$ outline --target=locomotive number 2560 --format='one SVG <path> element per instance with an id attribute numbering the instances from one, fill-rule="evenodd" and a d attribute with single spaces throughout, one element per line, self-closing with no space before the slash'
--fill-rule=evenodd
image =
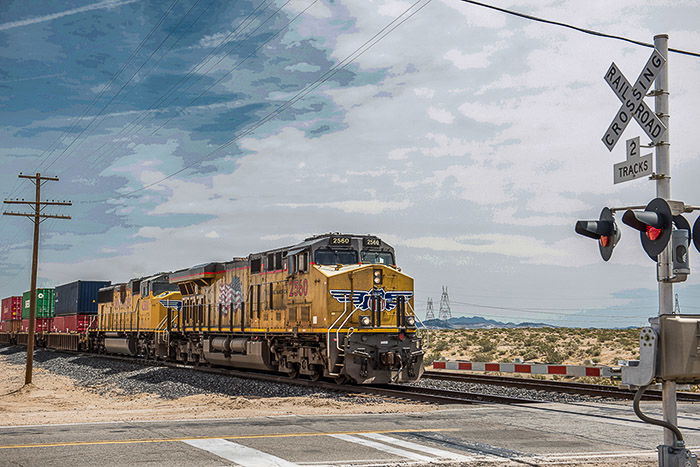
<path id="1" fill-rule="evenodd" d="M 290 284 L 289 297 L 300 296 L 306 296 L 308 292 L 308 282 L 307 278 L 302 280 L 293 280 Z"/>

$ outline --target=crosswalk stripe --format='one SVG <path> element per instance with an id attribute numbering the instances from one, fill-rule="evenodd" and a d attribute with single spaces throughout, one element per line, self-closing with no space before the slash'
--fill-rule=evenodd
<path id="1" fill-rule="evenodd" d="M 298 465 L 272 455 L 246 446 L 223 439 L 194 439 L 182 441 L 189 445 L 202 450 L 207 451 L 219 457 L 233 462 L 238 465 L 245 467 L 295 467 Z"/>
<path id="2" fill-rule="evenodd" d="M 328 436 L 358 444 L 402 457 L 418 461 L 429 462 L 436 460 L 432 457 L 425 456 L 420 454 L 410 452 L 388 445 L 378 442 L 350 435 L 338 434 Z"/>
<path id="3" fill-rule="evenodd" d="M 378 441 L 403 447 L 435 456 L 439 458 L 465 462 L 475 460 L 475 458 L 462 455 L 445 450 L 432 447 L 405 440 L 395 438 L 377 433 L 367 433 L 365 434 L 361 434 L 361 436 L 370 438 Z"/>

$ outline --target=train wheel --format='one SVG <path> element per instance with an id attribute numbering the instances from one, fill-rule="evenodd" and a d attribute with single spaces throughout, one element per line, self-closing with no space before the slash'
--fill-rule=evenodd
<path id="1" fill-rule="evenodd" d="M 291 371 L 287 373 L 287 375 L 290 379 L 294 379 L 298 378 L 299 374 L 299 368 L 298 364 L 291 364 L 290 367 Z"/>
<path id="2" fill-rule="evenodd" d="M 320 380 L 323 375 L 323 369 L 319 365 L 315 365 L 313 374 L 309 375 L 309 379 L 312 381 L 316 382 L 316 381 Z"/>
<path id="3" fill-rule="evenodd" d="M 347 383 L 348 382 L 348 378 L 346 375 L 342 374 L 334 378 L 335 383 L 339 385 L 343 385 Z"/>

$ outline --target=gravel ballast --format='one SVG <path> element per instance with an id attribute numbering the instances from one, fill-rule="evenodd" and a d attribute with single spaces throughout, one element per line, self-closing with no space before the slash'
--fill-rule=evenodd
<path id="1" fill-rule="evenodd" d="M 576 394 L 558 393 L 554 392 L 503 386 L 481 384 L 434 379 L 427 377 L 423 377 L 420 381 L 410 384 L 419 387 L 446 390 L 464 392 L 468 392 L 506 396 L 530 399 L 546 402 L 571 403 L 610 402 L 621 403 L 620 399 L 608 398 Z"/>
<path id="2" fill-rule="evenodd" d="M 183 369 L 160 366 L 156 363 L 118 360 L 37 349 L 34 358 L 34 367 L 71 378 L 77 385 L 102 394 L 114 393 L 129 394 L 151 393 L 166 399 L 175 399 L 188 396 L 207 394 L 253 398 L 264 397 L 306 397 L 330 399 L 361 404 L 381 403 L 383 399 L 368 397 L 361 397 L 290 384 L 284 384 L 201 372 L 191 369 Z M 0 347 L 0 357 L 8 363 L 23 365 L 26 360 L 26 353 L 22 347 Z"/>

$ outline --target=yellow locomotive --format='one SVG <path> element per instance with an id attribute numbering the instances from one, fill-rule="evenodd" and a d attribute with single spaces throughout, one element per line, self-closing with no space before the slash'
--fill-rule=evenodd
<path id="1" fill-rule="evenodd" d="M 296 245 L 254 254 L 227 262 L 215 262 L 102 289 L 99 307 L 100 327 L 93 344 L 102 351 L 190 362 L 207 362 L 217 365 L 284 372 L 293 377 L 302 374 L 311 378 L 332 377 L 339 381 L 350 380 L 361 384 L 415 381 L 423 372 L 421 340 L 417 337 L 413 307 L 413 280 L 397 267 L 393 248 L 375 236 L 336 234 L 314 236 Z M 163 290 L 165 277 L 171 287 Z M 145 318 L 146 306 L 151 313 Z"/>

